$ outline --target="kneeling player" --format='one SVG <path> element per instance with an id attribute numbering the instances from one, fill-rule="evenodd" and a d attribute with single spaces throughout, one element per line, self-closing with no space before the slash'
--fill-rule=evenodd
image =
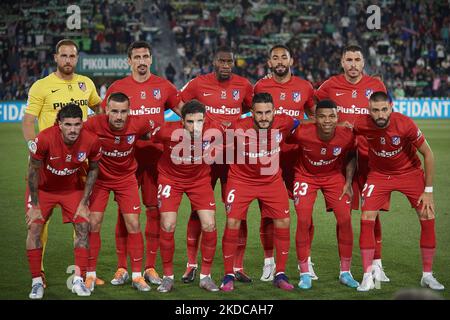
<path id="1" fill-rule="evenodd" d="M 88 296 L 92 293 L 87 289 L 83 281 L 83 274 L 86 270 L 89 248 L 89 213 L 88 204 L 89 196 L 98 174 L 97 162 L 101 156 L 101 146 L 96 136 L 82 129 L 82 111 L 80 107 L 74 104 L 67 104 L 57 115 L 57 125 L 42 131 L 30 146 L 30 164 L 28 172 L 28 195 L 26 219 L 28 230 L 26 245 L 29 264 L 32 277 L 32 288 L 29 298 L 34 299 L 42 299 L 44 292 L 43 280 L 41 276 L 42 245 L 40 238 L 43 225 L 49 218 L 53 209 L 57 204 L 61 207 L 64 223 L 72 223 L 75 229 L 74 246 L 74 252 L 76 268 L 71 290 L 79 296 Z M 86 159 L 89 159 L 89 170 L 83 191 L 81 172 Z"/>
<path id="2" fill-rule="evenodd" d="M 164 143 L 164 152 L 158 163 L 158 205 L 161 216 L 160 245 L 164 276 L 161 284 L 158 288 L 159 293 L 172 291 L 174 282 L 173 259 L 175 246 L 174 235 L 176 225 L 178 209 L 184 193 L 189 197 L 192 209 L 197 212 L 201 223 L 201 244 L 202 262 L 200 276 L 200 287 L 211 292 L 220 291 L 213 281 L 210 273 L 217 242 L 217 232 L 215 222 L 215 204 L 214 193 L 210 183 L 210 166 L 203 160 L 209 153 L 215 141 L 215 137 L 219 137 L 221 145 L 223 129 L 220 124 L 210 121 L 205 121 L 205 106 L 195 99 L 184 105 L 181 111 L 183 121 L 179 122 L 166 123 L 160 130 L 155 130 L 151 140 Z"/>
<path id="3" fill-rule="evenodd" d="M 354 125 L 355 134 L 364 136 L 367 140 L 369 145 L 369 165 L 370 171 L 362 193 L 363 201 L 362 206 L 360 246 L 364 272 L 363 280 L 357 291 L 369 291 L 375 287 L 374 281 L 380 281 L 372 276 L 372 262 L 374 257 L 375 245 L 374 229 L 376 216 L 386 203 L 390 202 L 390 196 L 393 191 L 398 191 L 406 195 L 411 205 L 416 211 L 420 220 L 421 230 L 420 245 L 422 257 L 423 273 L 420 285 L 436 290 L 443 290 L 444 286 L 433 277 L 432 267 L 436 244 L 435 235 L 435 220 L 432 184 L 433 180 L 434 160 L 433 154 L 421 131 L 411 119 L 397 112 L 393 112 L 387 94 L 383 92 L 375 92 L 369 98 L 369 115 L 359 118 Z M 424 170 L 422 170 L 421 162 L 417 154 L 417 149 L 424 158 Z"/>
<path id="4" fill-rule="evenodd" d="M 287 139 L 299 144 L 300 156 L 295 167 L 294 192 L 294 202 L 298 218 L 297 222 L 296 243 L 297 255 L 300 272 L 300 280 L 298 285 L 300 289 L 310 289 L 312 285 L 312 275 L 309 268 L 308 258 L 311 250 L 310 229 L 314 204 L 319 190 L 324 194 L 327 210 L 334 211 L 337 222 L 337 235 L 340 260 L 340 282 L 355 289 L 359 284 L 353 278 L 350 272 L 350 268 L 352 256 L 353 236 L 351 221 L 352 180 L 356 165 L 355 150 L 355 140 L 351 129 L 345 127 L 337 126 L 338 117 L 336 104 L 330 100 L 321 100 L 316 107 L 316 123 L 305 124 L 300 126 L 292 136 Z M 343 176 L 344 166 L 347 162 L 346 177 Z"/>

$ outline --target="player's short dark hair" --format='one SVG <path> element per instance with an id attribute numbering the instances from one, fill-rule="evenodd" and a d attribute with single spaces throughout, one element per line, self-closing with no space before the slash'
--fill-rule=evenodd
<path id="1" fill-rule="evenodd" d="M 337 107 L 336 103 L 332 100 L 328 99 L 323 99 L 325 100 L 320 100 L 316 105 L 316 110 L 319 109 L 323 108 L 323 109 L 327 108 L 332 109 L 337 109 Z"/>
<path id="2" fill-rule="evenodd" d="M 136 41 L 132 43 L 131 43 L 128 48 L 127 51 L 128 58 L 131 58 L 133 48 L 134 49 L 145 48 L 149 50 L 150 56 L 152 55 L 152 49 L 149 43 L 145 41 Z"/>
<path id="3" fill-rule="evenodd" d="M 289 54 L 292 58 L 292 53 L 290 49 L 290 48 L 285 45 L 281 44 L 277 44 L 272 47 L 271 48 L 269 51 L 269 59 L 272 53 L 275 49 L 286 49 L 284 50 L 288 51 Z"/>
<path id="4" fill-rule="evenodd" d="M 68 104 L 60 109 L 57 114 L 56 120 L 60 122 L 61 122 L 66 118 L 78 118 L 82 119 L 83 117 L 83 113 L 81 107 L 74 103 L 68 103 Z"/>
<path id="5" fill-rule="evenodd" d="M 361 52 L 362 55 L 363 53 L 363 52 L 362 48 L 358 45 L 354 45 L 356 44 L 352 45 L 349 45 L 345 47 L 344 48 L 342 52 L 342 56 L 347 52 Z"/>
<path id="6" fill-rule="evenodd" d="M 252 107 L 257 103 L 271 103 L 273 106 L 273 99 L 270 93 L 265 92 L 261 92 L 254 95 L 252 101 Z"/>
<path id="7" fill-rule="evenodd" d="M 65 45 L 66 46 L 74 46 L 76 49 L 78 55 L 79 50 L 78 46 L 73 40 L 67 39 L 61 39 L 56 45 L 55 49 L 55 53 L 58 54 L 59 50 L 60 47 Z"/>
<path id="8" fill-rule="evenodd" d="M 181 113 L 182 119 L 185 119 L 186 115 L 189 114 L 201 113 L 204 114 L 206 113 L 205 105 L 199 101 L 195 99 L 189 101 L 184 104 L 181 110 Z"/>
<path id="9" fill-rule="evenodd" d="M 221 46 L 217 48 L 214 54 L 214 59 L 216 59 L 218 54 L 221 53 L 231 53 L 234 57 L 233 50 L 230 48 L 232 47 L 226 46 Z"/>
<path id="10" fill-rule="evenodd" d="M 127 95 L 121 92 L 115 92 L 111 94 L 110 94 L 107 99 L 107 103 L 109 106 L 109 102 L 111 101 L 120 102 L 118 103 L 127 102 L 129 106 L 130 104 L 130 103 L 129 99 Z"/>
<path id="11" fill-rule="evenodd" d="M 389 96 L 384 92 L 382 91 L 378 91 L 373 93 L 370 95 L 369 101 L 376 102 L 382 102 L 380 101 L 386 102 L 390 102 Z"/>

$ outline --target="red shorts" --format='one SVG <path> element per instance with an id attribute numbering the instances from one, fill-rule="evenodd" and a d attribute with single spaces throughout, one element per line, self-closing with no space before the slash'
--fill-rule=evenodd
<path id="1" fill-rule="evenodd" d="M 89 208 L 91 212 L 104 212 L 107 206 L 108 201 L 110 192 L 114 192 L 114 199 L 118 204 L 120 213 L 125 214 L 138 214 L 141 212 L 141 208 L 138 187 L 136 179 L 133 179 L 119 187 L 109 187 L 100 183 L 95 183 L 90 199 L 90 204 Z"/>
<path id="2" fill-rule="evenodd" d="M 339 198 L 342 193 L 345 183 L 345 179 L 343 175 L 339 173 L 323 177 L 296 176 L 294 183 L 294 204 L 298 215 L 301 211 L 312 212 L 317 195 L 317 191 L 321 190 L 324 196 L 327 211 L 347 211 L 350 215 L 351 207 L 351 200 L 347 194 L 340 201 Z"/>
<path id="3" fill-rule="evenodd" d="M 213 189 L 209 183 L 209 178 L 207 175 L 203 180 L 202 178 L 193 180 L 192 183 L 186 184 L 182 184 L 174 181 L 166 176 L 160 174 L 158 178 L 158 207 L 160 212 L 177 212 L 182 199 L 183 194 L 186 193 L 191 203 L 191 207 L 193 211 L 202 210 L 210 210 L 215 211 L 216 208 Z"/>
<path id="4" fill-rule="evenodd" d="M 36 220 L 36 223 L 44 224 L 50 217 L 52 213 L 55 206 L 59 205 L 61 208 L 63 216 L 63 223 L 79 223 L 88 222 L 87 220 L 81 217 L 78 217 L 74 220 L 73 218 L 79 205 L 81 200 L 83 197 L 84 191 L 82 190 L 64 191 L 58 192 L 53 191 L 51 192 L 40 190 L 38 192 L 39 203 L 43 219 L 39 220 Z M 31 207 L 31 196 L 30 198 L 28 187 L 26 189 L 25 208 L 25 212 Z"/>
<path id="5" fill-rule="evenodd" d="M 400 192 L 407 196 L 412 208 L 420 209 L 416 202 L 424 192 L 425 184 L 424 172 L 421 169 L 399 175 L 392 176 L 374 172 L 369 173 L 367 180 L 362 193 L 362 211 L 389 211 L 389 206 L 385 204 L 389 204 L 391 192 L 396 191 Z"/>
<path id="6" fill-rule="evenodd" d="M 258 199 L 261 205 L 261 215 L 263 218 L 282 219 L 290 217 L 288 196 L 286 188 L 282 179 L 278 179 L 269 184 L 251 184 L 231 179 L 227 181 L 226 190 L 226 209 L 227 217 L 240 220 L 246 220 L 248 208 L 250 204 L 253 200 Z"/>
<path id="7" fill-rule="evenodd" d="M 136 177 L 141 190 L 143 204 L 146 206 L 151 206 L 156 207 L 158 202 L 157 201 L 157 183 L 158 179 L 157 164 L 152 164 L 144 166 L 138 166 L 136 173 Z"/>
<path id="8" fill-rule="evenodd" d="M 228 165 L 226 164 L 217 164 L 213 163 L 211 166 L 211 185 L 213 189 L 214 189 L 218 179 L 220 179 L 221 183 L 222 202 L 225 203 L 225 198 L 226 192 L 225 194 L 228 171 Z"/>

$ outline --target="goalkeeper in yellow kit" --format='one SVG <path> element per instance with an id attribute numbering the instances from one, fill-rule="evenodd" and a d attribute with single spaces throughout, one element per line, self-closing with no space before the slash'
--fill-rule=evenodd
<path id="1" fill-rule="evenodd" d="M 75 103 L 81 107 L 83 114 L 83 120 L 86 120 L 89 108 L 97 112 L 101 100 L 91 79 L 74 73 L 78 60 L 78 46 L 72 40 L 64 39 L 57 43 L 54 57 L 57 67 L 56 71 L 46 77 L 35 82 L 31 87 L 29 91 L 27 104 L 22 123 L 23 134 L 30 150 L 35 149 L 35 137 L 36 139 L 35 124 L 37 119 L 39 132 L 54 125 L 58 111 L 69 103 Z M 44 227 L 41 236 L 41 240 L 43 248 L 43 258 L 46 246 L 48 235 L 48 221 Z M 45 280 L 43 260 L 41 268 L 45 287 Z"/>

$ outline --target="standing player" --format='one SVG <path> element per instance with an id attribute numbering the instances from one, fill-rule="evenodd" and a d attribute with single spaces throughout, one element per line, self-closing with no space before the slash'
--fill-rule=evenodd
<path id="1" fill-rule="evenodd" d="M 88 200 L 98 174 L 98 167 L 97 162 L 101 156 L 101 147 L 97 137 L 82 128 L 82 109 L 73 103 L 69 103 L 57 113 L 57 125 L 43 130 L 30 145 L 30 164 L 28 172 L 28 195 L 26 219 L 28 230 L 26 245 L 28 260 L 32 277 L 32 288 L 29 298 L 34 299 L 42 299 L 44 292 L 44 286 L 41 274 L 42 251 L 41 235 L 44 223 L 48 220 L 54 206 L 61 205 L 64 223 L 72 222 L 75 230 L 74 245 L 75 266 L 77 266 L 73 283 L 72 291 L 80 296 L 89 296 L 90 292 L 85 286 L 82 276 L 86 270 L 89 248 L 89 217 Z M 89 170 L 85 184 L 82 180 L 81 172 L 86 159 L 89 159 Z"/>
<path id="2" fill-rule="evenodd" d="M 314 90 L 311 84 L 307 81 L 292 75 L 290 69 L 293 63 L 289 48 L 283 45 L 276 45 L 269 50 L 269 56 L 268 65 L 271 71 L 272 77 L 260 80 L 255 84 L 254 93 L 267 92 L 271 94 L 274 102 L 275 112 L 278 114 L 285 114 L 298 119 L 303 120 L 305 111 L 310 119 L 314 114 L 314 99 L 313 101 Z M 264 251 L 265 260 L 264 261 L 263 273 L 261 277 L 261 281 L 272 281 L 275 268 L 273 253 L 273 220 L 266 218 L 262 218 L 260 229 L 260 236 Z M 281 144 L 280 163 L 282 171 L 282 175 L 286 185 L 290 198 L 293 198 L 292 194 L 294 175 L 294 168 L 298 155 L 298 146 L 294 144 Z M 314 279 L 318 279 L 314 272 L 310 256 L 309 258 L 310 273 Z M 309 232 L 311 243 L 314 233 L 314 227 L 312 221 Z"/>
<path id="3" fill-rule="evenodd" d="M 276 115 L 271 95 L 267 93 L 258 93 L 252 99 L 252 117 L 238 120 L 233 127 L 234 131 L 236 154 L 235 162 L 230 167 L 226 189 L 226 204 L 227 222 L 222 241 L 222 245 L 225 273 L 221 286 L 222 291 L 233 291 L 235 277 L 233 267 L 234 258 L 238 243 L 239 229 L 242 220 L 246 220 L 247 211 L 250 204 L 254 199 L 259 199 L 262 209 L 261 214 L 274 220 L 274 241 L 276 252 L 276 271 L 274 279 L 274 285 L 284 290 L 291 290 L 295 287 L 289 283 L 284 271 L 288 257 L 290 242 L 290 220 L 288 195 L 279 168 L 279 162 L 280 144 L 300 122 L 296 119 L 282 114 Z"/>
<path id="4" fill-rule="evenodd" d="M 83 116 L 83 120 L 87 119 L 88 107 L 94 111 L 98 110 L 101 99 L 98 95 L 94 84 L 90 78 L 75 73 L 75 69 L 78 61 L 78 47 L 74 41 L 67 39 L 63 39 L 57 43 L 54 58 L 57 67 L 56 71 L 46 77 L 35 82 L 31 87 L 29 91 L 27 104 L 22 123 L 22 128 L 24 137 L 29 147 L 33 142 L 36 136 L 35 129 L 35 122 L 38 121 L 38 130 L 41 131 L 54 125 L 58 111 L 69 103 L 74 103 L 82 108 Z M 49 221 L 47 221 L 43 228 L 41 239 L 44 256 L 48 235 L 48 225 Z M 44 268 L 43 263 L 41 268 L 45 286 Z M 100 278 L 98 284 L 102 284 Z"/>
<path id="5" fill-rule="evenodd" d="M 180 94 L 183 101 L 198 100 L 206 106 L 206 118 L 210 120 L 221 122 L 226 125 L 231 124 L 238 120 L 243 112 L 250 106 L 253 93 L 253 88 L 248 80 L 233 73 L 232 70 L 235 62 L 234 55 L 229 47 L 221 47 L 215 53 L 213 62 L 214 72 L 204 75 L 198 76 L 192 80 L 182 89 Z M 193 212 L 190 217 L 187 229 L 187 247 L 188 261 L 186 270 L 182 278 L 183 282 L 191 282 L 195 279 L 197 268 L 197 254 L 201 230 L 201 225 L 197 214 Z M 243 265 L 243 261 L 247 237 L 247 232 L 246 221 L 242 221 L 241 226 L 241 232 L 239 236 L 239 244 L 234 265 L 234 270 L 238 280 L 244 282 L 251 282 L 251 278 L 244 272 Z M 224 162 L 216 162 L 211 167 L 211 184 L 213 189 L 220 178 L 222 194 L 222 201 L 224 201 L 225 189 L 228 167 Z"/>
<path id="6" fill-rule="evenodd" d="M 164 277 L 161 284 L 158 288 L 158 292 L 170 292 L 173 288 L 174 282 L 173 259 L 175 246 L 174 235 L 177 219 L 178 208 L 184 193 L 189 197 L 192 209 L 198 213 L 202 228 L 201 244 L 202 262 L 200 276 L 200 287 L 212 293 L 219 290 L 211 277 L 211 267 L 214 257 L 217 241 L 217 232 L 215 222 L 215 204 L 214 193 L 210 183 L 210 165 L 204 159 L 212 148 L 212 145 L 217 144 L 216 136 L 220 137 L 218 142 L 222 144 L 222 134 L 224 130 L 220 123 L 205 120 L 205 106 L 196 100 L 192 100 L 183 105 L 182 112 L 182 121 L 168 123 L 164 125 L 152 136 L 152 140 L 161 141 L 164 145 L 164 152 L 158 163 L 158 193 L 159 209 L 161 213 L 161 254 L 164 270 Z"/>
<path id="7" fill-rule="evenodd" d="M 132 286 L 139 291 L 149 291 L 150 287 L 141 275 L 144 245 L 139 220 L 139 215 L 141 211 L 138 186 L 135 174 L 137 165 L 134 155 L 134 148 L 137 140 L 151 131 L 151 121 L 145 117 L 129 116 L 129 99 L 125 94 L 118 92 L 109 95 L 107 101 L 106 114 L 98 115 L 89 119 L 84 127 L 98 136 L 102 145 L 103 156 L 99 164 L 100 172 L 90 200 L 90 249 L 88 271 L 86 275 L 86 286 L 92 291 L 95 285 L 97 260 L 101 245 L 100 231 L 110 192 L 114 192 L 115 200 L 118 204 L 119 210 L 124 219 L 127 231 L 127 251 L 130 257 L 132 273 Z M 122 279 L 124 283 L 128 278 L 127 270 L 123 270 Z"/>
<path id="8" fill-rule="evenodd" d="M 367 139 L 369 146 L 369 165 L 370 171 L 362 193 L 363 200 L 362 206 L 360 246 L 364 272 L 363 280 L 357 291 L 368 291 L 374 288 L 374 278 L 371 271 L 375 248 L 374 222 L 380 210 L 386 210 L 383 205 L 390 202 L 391 192 L 398 191 L 406 195 L 411 205 L 416 211 L 420 220 L 421 230 L 420 245 L 422 257 L 423 273 L 420 285 L 436 290 L 443 290 L 444 286 L 433 277 L 432 267 L 436 244 L 435 235 L 435 219 L 433 195 L 434 156 L 423 134 L 414 122 L 410 118 L 393 111 L 386 92 L 376 92 L 371 95 L 369 102 L 369 114 L 358 119 L 354 125 L 354 130 L 357 135 L 362 135 Z M 418 150 L 424 158 L 424 171 L 421 166 L 421 162 L 417 154 Z"/>
<path id="9" fill-rule="evenodd" d="M 351 129 L 341 126 L 337 126 L 338 117 L 336 104 L 331 100 L 321 100 L 316 107 L 316 123 L 305 124 L 300 126 L 288 140 L 297 143 L 300 149 L 298 161 L 295 167 L 294 202 L 298 218 L 297 222 L 296 241 L 297 257 L 300 268 L 300 281 L 298 285 L 300 289 L 310 289 L 312 285 L 312 276 L 309 268 L 308 259 L 311 246 L 309 229 L 318 189 L 323 193 L 328 211 L 333 210 L 339 227 L 337 236 L 340 260 L 340 282 L 355 289 L 359 284 L 353 278 L 350 271 L 353 243 L 353 234 L 351 220 L 352 181 L 356 165 L 355 150 L 355 139 Z M 345 166 L 345 177 L 343 174 Z"/>
<path id="10" fill-rule="evenodd" d="M 157 123 L 164 123 L 164 110 L 170 108 L 179 114 L 180 100 L 176 89 L 172 83 L 151 73 L 150 68 L 152 61 L 152 50 L 150 45 L 144 41 L 132 42 L 128 49 L 128 63 L 131 68 L 131 75 L 116 81 L 109 88 L 101 107 L 106 108 L 106 99 L 112 92 L 122 92 L 130 98 L 130 115 L 143 116 Z M 138 166 L 136 174 L 141 191 L 143 202 L 146 207 L 146 215 L 147 219 L 145 231 L 146 243 L 146 264 L 144 274 L 145 279 L 153 284 L 160 284 L 161 280 L 155 269 L 156 256 L 159 245 L 160 216 L 157 207 L 157 170 L 156 165 L 162 151 L 162 146 L 151 141 L 137 140 L 135 154 Z M 114 284 L 121 284 L 124 273 L 119 271 L 127 270 L 127 230 L 122 216 L 119 212 L 116 228 L 116 244 L 118 260 L 118 267 L 114 279 L 110 282 Z"/>
<path id="11" fill-rule="evenodd" d="M 341 75 L 334 76 L 324 82 L 315 93 L 317 100 L 328 99 L 333 100 L 337 105 L 337 109 L 339 117 L 339 122 L 347 121 L 352 124 L 360 117 L 368 114 L 368 101 L 370 96 L 373 92 L 380 91 L 386 92 L 386 89 L 381 80 L 364 74 L 364 57 L 362 52 L 362 48 L 356 45 L 351 45 L 344 48 L 341 59 L 341 65 L 344 71 Z M 368 145 L 363 136 L 357 136 L 357 155 L 358 159 L 357 164 L 357 170 L 354 178 L 353 189 L 355 189 L 352 207 L 355 210 L 359 209 L 359 198 L 369 171 L 368 166 Z M 376 246 L 374 264 L 372 269 L 378 280 L 384 282 L 389 282 L 389 278 L 385 274 L 383 270 L 381 259 L 382 238 L 381 237 L 381 223 L 378 216 L 375 223 Z"/>

